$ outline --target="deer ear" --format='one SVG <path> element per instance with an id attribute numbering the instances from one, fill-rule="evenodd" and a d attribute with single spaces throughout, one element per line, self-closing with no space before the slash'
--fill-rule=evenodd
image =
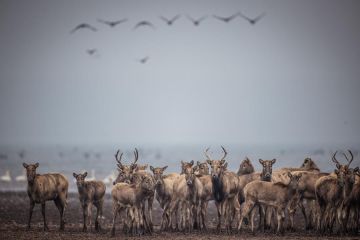
<path id="1" fill-rule="evenodd" d="M 28 164 L 24 163 L 23 162 L 23 167 L 26 168 L 28 167 Z"/>
<path id="2" fill-rule="evenodd" d="M 206 161 L 211 167 L 211 162 L 212 164 L 211 160 L 206 160 Z"/>
<path id="3" fill-rule="evenodd" d="M 356 167 L 354 170 L 354 172 L 359 172 L 359 167 Z"/>
<path id="4" fill-rule="evenodd" d="M 272 159 L 271 163 L 274 164 L 275 164 L 276 160 L 277 159 Z"/>
<path id="5" fill-rule="evenodd" d="M 84 179 L 87 175 L 87 172 L 84 172 L 83 175 Z"/>
<path id="6" fill-rule="evenodd" d="M 259 159 L 259 162 L 262 164 L 265 162 L 261 159 Z"/>
<path id="7" fill-rule="evenodd" d="M 339 174 L 339 170 L 337 169 L 334 170 L 335 174 L 339 175 L 337 174 Z"/>
<path id="8" fill-rule="evenodd" d="M 184 160 L 181 160 L 181 164 L 183 165 L 186 164 L 182 161 Z"/>
<path id="9" fill-rule="evenodd" d="M 292 175 L 289 171 L 288 173 L 288 177 L 291 178 L 292 178 Z"/>
<path id="10" fill-rule="evenodd" d="M 153 166 L 150 166 L 150 170 L 154 172 L 154 170 L 155 170 Z"/>
<path id="11" fill-rule="evenodd" d="M 39 162 L 35 163 L 35 167 L 38 168 L 39 167 L 39 163 L 37 163 Z"/>
<path id="12" fill-rule="evenodd" d="M 225 163 L 225 159 L 224 159 L 219 162 L 223 165 Z"/>
<path id="13" fill-rule="evenodd" d="M 222 166 L 224 170 L 227 168 L 228 163 L 226 161 L 226 163 L 222 165 Z"/>
<path id="14" fill-rule="evenodd" d="M 200 161 L 197 161 L 197 162 L 198 167 L 201 163 Z"/>
<path id="15" fill-rule="evenodd" d="M 190 160 L 192 161 L 190 163 L 192 167 L 194 164 L 194 160 Z"/>
<path id="16" fill-rule="evenodd" d="M 77 174 L 75 173 L 73 173 L 73 177 L 76 178 L 77 178 Z"/>
<path id="17" fill-rule="evenodd" d="M 164 171 L 169 167 L 167 166 L 165 166 L 161 169 Z"/>

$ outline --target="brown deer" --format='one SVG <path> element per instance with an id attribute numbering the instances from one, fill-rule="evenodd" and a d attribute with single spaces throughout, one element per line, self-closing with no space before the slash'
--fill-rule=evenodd
<path id="1" fill-rule="evenodd" d="M 192 221 L 194 216 L 196 222 L 198 222 L 199 211 L 201 203 L 199 197 L 202 191 L 202 185 L 200 181 L 195 174 L 195 170 L 190 163 L 183 171 L 184 173 L 174 180 L 173 189 L 173 196 L 171 200 L 169 212 L 169 224 L 173 223 L 172 222 L 172 217 L 175 210 L 180 211 L 180 230 L 192 232 L 193 223 Z"/>
<path id="2" fill-rule="evenodd" d="M 115 236 L 115 226 L 117 214 L 120 215 L 122 210 L 127 209 L 128 211 L 128 217 L 130 218 L 132 225 L 136 224 L 135 225 L 134 233 L 142 234 L 141 230 L 143 229 L 143 217 L 141 204 L 144 198 L 149 191 L 153 191 L 153 185 L 152 180 L 143 176 L 141 180 L 138 184 L 118 183 L 114 186 L 111 192 L 113 209 L 113 218 L 112 225 L 111 236 Z"/>
<path id="3" fill-rule="evenodd" d="M 352 160 L 346 165 L 340 164 L 336 158 L 336 151 L 332 157 L 332 161 L 336 164 L 336 168 L 333 175 L 325 176 L 320 178 L 316 181 L 315 188 L 316 197 L 320 212 L 317 218 L 317 229 L 319 233 L 323 233 L 327 230 L 332 231 L 334 222 L 336 218 L 337 209 L 340 208 L 342 203 L 344 194 L 346 190 L 345 186 L 347 185 L 349 170 L 349 166 Z M 341 221 L 341 217 L 336 219 Z M 340 226 L 343 223 L 339 222 Z"/>
<path id="4" fill-rule="evenodd" d="M 86 232 L 87 230 L 87 223 L 90 219 L 90 229 L 92 226 L 91 216 L 92 208 L 94 204 L 97 209 L 95 224 L 95 230 L 100 232 L 101 226 L 99 220 L 102 216 L 102 211 L 106 187 L 104 183 L 100 181 L 84 181 L 87 175 L 87 171 L 86 173 L 80 174 L 73 173 L 73 175 L 76 180 L 77 188 L 78 188 L 79 198 L 81 205 L 83 209 L 83 231 Z"/>
<path id="5" fill-rule="evenodd" d="M 208 175 L 210 174 L 209 169 L 207 162 L 203 162 L 197 161 L 197 165 L 194 167 L 196 172 L 195 173 L 195 174 L 200 176 L 204 175 Z"/>
<path id="6" fill-rule="evenodd" d="M 355 171 L 354 169 L 355 177 L 354 185 L 352 191 L 344 205 L 349 207 L 348 213 L 344 212 L 348 217 L 347 223 L 348 231 L 353 234 L 357 234 L 359 229 L 359 224 L 360 196 L 360 172 L 359 170 Z"/>
<path id="7" fill-rule="evenodd" d="M 245 201 L 242 211 L 238 227 L 240 231 L 243 219 L 246 216 L 252 211 L 255 206 L 260 204 L 273 207 L 276 209 L 277 219 L 277 233 L 283 233 L 284 229 L 283 224 L 285 216 L 285 209 L 288 203 L 294 195 L 296 195 L 299 180 L 302 175 L 294 176 L 289 172 L 288 175 L 290 179 L 289 184 L 278 182 L 254 181 L 247 184 L 244 189 Z M 251 229 L 254 234 L 254 215 L 251 215 Z"/>
<path id="8" fill-rule="evenodd" d="M 134 183 L 139 176 L 143 176 L 149 178 L 153 185 L 155 184 L 152 175 L 144 170 L 139 169 L 136 171 L 137 167 L 137 163 L 139 156 L 137 148 L 135 148 L 134 154 L 134 158 L 133 162 L 129 165 L 124 165 L 121 161 L 123 153 L 120 154 L 120 150 L 119 149 L 115 155 L 115 158 L 117 162 L 118 170 L 119 173 L 113 184 L 121 182 L 130 183 Z M 152 214 L 152 209 L 154 197 L 154 187 L 152 191 L 148 191 L 146 197 L 145 195 L 141 204 L 142 208 L 143 220 L 145 223 L 146 231 L 150 233 L 153 231 Z M 148 202 L 146 211 L 145 208 L 145 201 Z"/>
<path id="9" fill-rule="evenodd" d="M 299 168 L 281 168 L 275 171 L 277 172 L 286 171 L 284 172 L 293 171 L 309 171 L 320 172 L 320 170 L 314 161 L 309 157 L 305 158 L 302 164 Z"/>
<path id="10" fill-rule="evenodd" d="M 294 230 L 294 217 L 297 209 L 299 206 L 301 210 L 304 217 L 305 223 L 305 229 L 308 230 L 313 228 L 313 224 L 316 221 L 315 216 L 315 208 L 313 203 L 316 199 L 315 188 L 316 181 L 320 178 L 324 176 L 328 176 L 330 173 L 326 173 L 303 171 L 295 171 L 291 172 L 293 176 L 301 175 L 302 176 L 299 182 L 298 190 L 299 194 L 298 198 L 294 198 L 292 202 L 288 205 L 289 222 L 290 220 L 289 227 L 290 230 Z M 309 214 L 306 213 L 306 210 L 302 200 L 307 200 L 307 204 L 310 210 Z M 285 184 L 291 180 L 287 177 L 285 177 L 285 173 L 283 173 L 282 179 L 288 179 L 283 181 Z"/>
<path id="11" fill-rule="evenodd" d="M 30 227 L 33 209 L 36 203 L 41 204 L 42 208 L 42 213 L 44 224 L 44 230 L 47 231 L 49 230 L 46 222 L 45 213 L 45 205 L 46 201 L 53 200 L 60 213 L 60 230 L 64 230 L 65 223 L 64 218 L 64 213 L 67 203 L 68 186 L 68 182 L 65 176 L 61 174 L 55 173 L 43 174 L 41 175 L 36 173 L 36 169 L 39 167 L 39 163 L 29 164 L 23 163 L 23 166 L 26 170 L 28 186 L 27 187 L 27 192 L 29 197 L 30 203 L 29 215 L 27 229 L 30 229 Z"/>
<path id="12" fill-rule="evenodd" d="M 176 173 L 171 174 L 167 175 L 163 175 L 164 171 L 166 170 L 168 166 L 162 167 L 156 167 L 150 166 L 150 170 L 153 172 L 153 176 L 155 181 L 155 197 L 159 203 L 161 208 L 163 209 L 163 213 L 161 223 L 161 230 L 166 230 L 168 225 L 170 225 L 169 222 L 169 207 L 173 193 L 173 187 L 175 178 L 179 177 L 180 175 Z"/>
<path id="13" fill-rule="evenodd" d="M 243 190 L 247 184 L 251 182 L 256 180 L 267 181 L 269 182 L 272 181 L 272 166 L 276 163 L 276 159 L 269 160 L 265 160 L 259 159 L 259 162 L 262 166 L 262 172 L 256 172 L 242 175 L 238 177 L 239 179 L 239 185 L 240 189 L 239 196 L 239 203 L 241 204 L 243 203 L 245 199 Z M 264 231 L 270 224 L 271 212 L 271 208 L 266 207 L 268 206 L 262 206 L 260 203 L 259 208 L 259 212 L 260 218 L 259 223 L 259 229 L 263 230 Z M 251 214 L 255 214 L 255 212 L 251 211 Z"/>
<path id="14" fill-rule="evenodd" d="M 234 217 L 235 216 L 239 216 L 240 210 L 240 205 L 238 199 L 239 191 L 240 189 L 238 176 L 235 173 L 227 171 L 227 164 L 225 161 L 226 155 L 227 157 L 227 152 L 223 146 L 221 146 L 224 153 L 223 157 L 219 160 L 212 160 L 208 153 L 209 148 L 205 150 L 205 155 L 207 159 L 207 163 L 211 166 L 211 174 L 215 204 L 217 205 L 218 217 L 218 221 L 217 230 L 220 231 L 221 229 L 221 217 L 223 216 L 227 233 L 231 233 L 231 223 Z"/>
<path id="15" fill-rule="evenodd" d="M 238 170 L 237 175 L 240 176 L 248 174 L 253 173 L 255 172 L 254 168 L 249 158 L 247 156 L 241 163 Z"/>

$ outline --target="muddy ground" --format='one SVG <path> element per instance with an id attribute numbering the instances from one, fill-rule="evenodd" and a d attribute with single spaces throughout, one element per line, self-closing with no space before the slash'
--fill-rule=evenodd
<path id="1" fill-rule="evenodd" d="M 100 233 L 93 232 L 85 233 L 82 232 L 82 214 L 79 201 L 76 193 L 70 193 L 68 199 L 68 205 L 65 218 L 67 223 L 64 232 L 58 232 L 59 222 L 59 215 L 55 205 L 51 202 L 47 202 L 46 211 L 47 220 L 50 232 L 43 232 L 43 224 L 40 205 L 35 206 L 32 219 L 32 229 L 27 232 L 26 226 L 28 215 L 29 200 L 26 192 L 0 192 L 0 239 L 49 239 L 53 240 L 58 239 L 106 239 L 110 238 L 111 219 L 111 203 L 110 196 L 106 195 L 103 224 L 104 232 Z M 157 204 L 155 204 L 153 217 L 155 226 L 155 233 L 151 235 L 147 235 L 139 237 L 133 237 L 122 234 L 120 223 L 118 224 L 115 239 L 173 239 L 217 239 L 221 238 L 226 239 L 270 239 L 274 240 L 279 239 L 360 239 L 358 236 L 348 236 L 344 237 L 336 236 L 325 236 L 319 237 L 313 232 L 307 232 L 303 230 L 304 223 L 302 216 L 297 213 L 296 220 L 296 232 L 286 232 L 284 236 L 279 236 L 270 232 L 266 233 L 257 233 L 254 237 L 251 233 L 246 225 L 245 230 L 240 234 L 227 235 L 224 233 L 217 234 L 215 230 L 215 226 L 217 222 L 215 208 L 214 204 L 209 204 L 208 226 L 209 230 L 206 232 L 196 232 L 189 234 L 185 234 L 177 232 L 172 232 L 160 233 L 158 230 L 162 211 Z"/>

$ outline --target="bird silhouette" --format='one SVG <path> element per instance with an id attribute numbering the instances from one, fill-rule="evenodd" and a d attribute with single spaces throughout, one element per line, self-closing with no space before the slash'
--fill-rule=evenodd
<path id="1" fill-rule="evenodd" d="M 212 16 L 215 18 L 226 23 L 230 22 L 231 21 L 239 15 L 239 13 L 235 13 L 237 14 L 234 14 L 228 17 L 224 17 L 215 15 Z"/>
<path id="2" fill-rule="evenodd" d="M 97 49 L 93 48 L 95 49 L 89 49 L 85 51 L 90 55 L 93 55 L 97 53 L 98 53 Z"/>
<path id="3" fill-rule="evenodd" d="M 143 21 L 138 22 L 134 27 L 133 29 L 137 29 L 138 27 L 147 26 L 152 28 L 155 29 L 155 27 L 151 22 L 143 20 Z"/>
<path id="4" fill-rule="evenodd" d="M 142 64 L 145 64 L 149 59 L 149 57 L 147 56 L 145 57 L 137 60 Z"/>
<path id="5" fill-rule="evenodd" d="M 188 15 L 187 14 L 187 18 L 195 25 L 193 26 L 199 26 L 201 22 L 207 18 L 207 16 L 204 16 L 198 19 L 195 19 Z"/>
<path id="6" fill-rule="evenodd" d="M 81 29 L 88 29 L 94 32 L 98 31 L 97 30 L 97 29 L 89 24 L 85 23 L 80 23 L 82 24 L 77 25 L 74 29 L 70 31 L 71 34 Z"/>
<path id="7" fill-rule="evenodd" d="M 250 18 L 246 16 L 240 12 L 239 11 L 239 15 L 246 20 L 252 25 L 254 25 L 261 19 L 267 14 L 264 12 L 256 17 L 254 18 Z"/>
<path id="8" fill-rule="evenodd" d="M 98 22 L 102 23 L 106 25 L 107 25 L 112 28 L 118 25 L 119 24 L 123 23 L 129 20 L 126 18 L 116 21 L 110 21 L 99 19 L 98 18 Z"/>
<path id="9" fill-rule="evenodd" d="M 161 19 L 166 22 L 166 24 L 170 26 L 171 25 L 178 19 L 180 18 L 180 15 L 179 14 L 170 19 L 166 18 L 162 16 L 160 16 L 160 20 Z"/>

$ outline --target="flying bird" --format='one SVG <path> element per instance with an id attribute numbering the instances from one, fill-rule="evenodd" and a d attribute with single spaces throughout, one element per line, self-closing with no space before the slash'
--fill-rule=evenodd
<path id="1" fill-rule="evenodd" d="M 82 24 L 77 25 L 74 29 L 70 31 L 71 34 L 81 29 L 88 29 L 94 32 L 98 31 L 97 30 L 97 29 L 89 24 L 85 23 L 80 23 Z"/>
<path id="2" fill-rule="evenodd" d="M 187 16 L 190 21 L 192 21 L 192 22 L 195 26 L 199 26 L 201 22 L 207 18 L 207 16 L 204 16 L 198 19 L 195 19 L 188 15 L 189 16 Z"/>
<path id="3" fill-rule="evenodd" d="M 85 51 L 90 55 L 93 55 L 97 53 L 98 53 L 97 49 L 93 48 L 95 49 L 89 49 Z"/>
<path id="4" fill-rule="evenodd" d="M 118 25 L 119 24 L 123 23 L 129 20 L 126 18 L 116 21 L 110 21 L 99 19 L 98 18 L 98 22 L 102 23 L 106 25 L 107 25 L 112 28 Z"/>
<path id="5" fill-rule="evenodd" d="M 143 21 L 138 22 L 134 27 L 133 29 L 137 29 L 138 27 L 147 26 L 152 28 L 155 29 L 155 27 L 151 22 L 143 20 Z"/>
<path id="6" fill-rule="evenodd" d="M 160 16 L 160 20 L 161 19 L 166 22 L 166 24 L 170 26 L 171 25 L 178 19 L 180 18 L 180 15 L 179 14 L 170 19 L 166 18 L 162 16 Z"/>
<path id="7" fill-rule="evenodd" d="M 212 16 L 215 18 L 226 23 L 230 22 L 231 21 L 239 15 L 239 13 L 235 13 L 237 14 L 234 14 L 228 17 L 224 17 L 215 15 Z"/>
<path id="8" fill-rule="evenodd" d="M 145 57 L 137 60 L 142 64 L 145 64 L 149 59 L 149 57 L 147 56 Z"/>
<path id="9" fill-rule="evenodd" d="M 246 16 L 240 12 L 239 11 L 239 15 L 246 20 L 252 25 L 254 25 L 261 19 L 267 14 L 264 12 L 258 16 L 254 18 L 250 18 Z"/>

